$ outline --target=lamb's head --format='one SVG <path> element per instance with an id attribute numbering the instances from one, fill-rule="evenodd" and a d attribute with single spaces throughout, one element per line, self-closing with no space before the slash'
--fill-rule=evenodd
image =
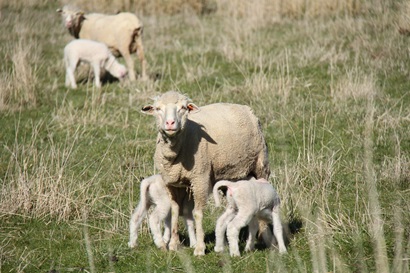
<path id="1" fill-rule="evenodd" d="M 69 29 L 70 33 L 74 35 L 75 36 L 79 34 L 74 32 L 80 31 L 79 30 L 80 27 L 81 29 L 81 24 L 84 19 L 85 19 L 84 14 L 85 13 L 76 7 L 70 5 L 66 5 L 61 9 L 57 9 L 57 13 L 61 14 L 62 18 L 63 18 L 63 22 L 66 28 Z"/>
<path id="2" fill-rule="evenodd" d="M 189 112 L 200 110 L 195 104 L 194 105 L 188 97 L 182 95 L 175 91 L 168 91 L 162 95 L 155 98 L 153 104 L 142 107 L 142 112 L 146 114 L 154 115 L 156 119 L 157 123 L 158 129 L 161 133 L 167 137 L 173 137 L 183 130 L 188 116 Z"/>
<path id="3" fill-rule="evenodd" d="M 120 80 L 122 80 L 126 77 L 127 73 L 127 68 L 123 65 L 116 61 L 114 57 L 111 58 L 114 58 L 112 63 L 106 68 L 110 73 L 112 75 Z"/>

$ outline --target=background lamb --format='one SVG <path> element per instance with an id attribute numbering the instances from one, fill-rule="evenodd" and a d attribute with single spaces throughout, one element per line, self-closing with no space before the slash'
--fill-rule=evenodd
<path id="1" fill-rule="evenodd" d="M 128 245 L 132 248 L 137 247 L 138 229 L 149 209 L 153 206 L 155 206 L 149 217 L 149 224 L 155 245 L 159 248 L 166 249 L 166 245 L 169 241 L 170 237 L 171 213 L 171 201 L 163 181 L 161 175 L 154 175 L 142 180 L 140 187 L 140 200 L 131 217 L 130 222 L 130 237 Z M 191 247 L 195 246 L 196 242 L 194 223 L 192 212 L 193 208 L 193 200 L 189 196 L 185 189 L 181 189 L 178 202 L 182 204 L 184 220 L 188 230 L 189 239 Z M 161 223 L 164 222 L 164 235 L 161 234 Z"/>
<path id="2" fill-rule="evenodd" d="M 258 220 L 263 220 L 273 224 L 273 232 L 277 240 L 280 254 L 287 251 L 284 243 L 282 227 L 280 216 L 280 199 L 277 193 L 271 184 L 265 179 L 258 180 L 244 180 L 233 182 L 223 180 L 216 183 L 213 189 L 213 193 L 216 207 L 220 206 L 220 203 L 218 190 L 222 187 L 226 187 L 227 205 L 226 211 L 218 218 L 215 231 L 216 238 L 215 251 L 219 252 L 223 251 L 225 240 L 225 232 L 226 230 L 229 244 L 230 256 L 240 256 L 238 244 L 238 238 L 241 227 L 242 228 L 249 224 L 249 234 L 245 249 L 246 252 L 254 249 L 255 240 L 258 229 Z"/>
<path id="3" fill-rule="evenodd" d="M 222 103 L 212 104 L 199 108 L 191 102 L 189 98 L 174 91 L 169 91 L 155 99 L 154 104 L 143 107 L 142 112 L 155 116 L 159 132 L 154 157 L 154 161 L 165 182 L 172 197 L 172 233 L 169 247 L 172 251 L 177 248 L 178 244 L 177 224 L 178 208 L 175 195 L 176 187 L 191 187 L 195 203 L 194 214 L 196 228 L 197 243 L 194 253 L 196 255 L 204 255 L 205 251 L 204 234 L 202 223 L 204 206 L 215 182 L 224 179 L 237 180 L 252 176 L 259 178 L 268 178 L 270 171 L 266 144 L 258 120 L 249 107 L 242 105 Z"/>
<path id="4" fill-rule="evenodd" d="M 121 80 L 127 75 L 127 71 L 124 65 L 118 63 L 105 44 L 94 41 L 81 39 L 77 40 L 74 40 L 67 44 L 64 49 L 64 58 L 66 70 L 66 75 L 65 84 L 68 88 L 69 84 L 74 90 L 77 86 L 74 73 L 80 61 L 88 63 L 92 66 L 94 73 L 96 87 L 101 87 L 100 76 L 100 70 L 102 67 L 115 77 Z"/>
<path id="5" fill-rule="evenodd" d="M 129 78 L 132 82 L 136 79 L 133 60 L 130 54 L 137 52 L 141 65 L 141 78 L 146 80 L 146 63 L 142 41 L 143 25 L 134 13 L 122 12 L 115 15 L 108 15 L 96 13 L 87 14 L 75 7 L 66 4 L 62 9 L 56 11 L 62 15 L 65 26 L 73 37 L 77 38 L 94 40 L 105 43 L 112 52 L 114 56 L 118 57 L 123 56 L 129 72 Z"/>

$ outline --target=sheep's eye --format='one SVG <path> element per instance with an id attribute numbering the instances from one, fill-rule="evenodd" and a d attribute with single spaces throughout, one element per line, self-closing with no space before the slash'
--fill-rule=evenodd
<path id="1" fill-rule="evenodd" d="M 186 106 L 182 106 L 179 110 L 180 111 L 186 111 L 187 109 L 187 107 Z"/>
<path id="2" fill-rule="evenodd" d="M 155 110 L 157 111 L 161 111 L 161 108 L 160 107 L 156 107 Z"/>

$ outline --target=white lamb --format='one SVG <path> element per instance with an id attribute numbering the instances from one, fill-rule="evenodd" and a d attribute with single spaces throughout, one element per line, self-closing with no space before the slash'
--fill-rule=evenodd
<path id="1" fill-rule="evenodd" d="M 128 245 L 132 248 L 137 247 L 138 231 L 139 227 L 151 206 L 155 206 L 149 217 L 149 225 L 153 236 L 154 242 L 157 247 L 165 250 L 171 235 L 170 229 L 171 223 L 171 201 L 162 178 L 161 175 L 154 175 L 142 180 L 140 187 L 140 201 L 133 213 L 130 220 L 130 239 Z M 192 198 L 189 198 L 189 196 L 185 189 L 181 189 L 178 202 L 182 204 L 182 214 L 188 231 L 190 247 L 194 247 L 196 244 L 196 240 L 194 222 L 192 212 L 194 203 Z M 164 235 L 161 234 L 161 223 L 164 222 Z"/>
<path id="2" fill-rule="evenodd" d="M 77 86 L 74 74 L 76 68 L 80 62 L 84 62 L 88 63 L 92 66 L 94 73 L 96 87 L 101 87 L 100 76 L 100 71 L 102 67 L 113 76 L 121 80 L 127 75 L 127 71 L 126 67 L 118 62 L 105 44 L 91 40 L 79 39 L 78 40 L 74 40 L 67 44 L 64 49 L 64 58 L 66 70 L 66 74 L 65 85 L 74 89 L 78 87 Z"/>
<path id="3" fill-rule="evenodd" d="M 249 229 L 249 235 L 246 244 L 245 251 L 249 251 L 254 249 L 255 240 L 258 229 L 258 220 L 262 220 L 273 224 L 273 232 L 277 240 L 280 253 L 286 253 L 287 251 L 284 243 L 281 220 L 280 219 L 280 199 L 277 193 L 271 184 L 266 179 L 260 179 L 256 180 L 244 180 L 233 182 L 222 180 L 214 184 L 213 193 L 216 207 L 220 206 L 220 203 L 218 190 L 222 187 L 226 187 L 227 205 L 226 211 L 218 218 L 215 231 L 216 241 L 214 250 L 217 252 L 223 251 L 225 242 L 225 231 L 227 231 L 227 235 L 229 246 L 230 256 L 240 256 L 238 244 L 238 238 L 240 229 L 248 225 Z"/>

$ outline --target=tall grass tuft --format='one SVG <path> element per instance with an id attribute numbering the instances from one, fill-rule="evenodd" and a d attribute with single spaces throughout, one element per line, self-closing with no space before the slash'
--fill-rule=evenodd
<path id="1" fill-rule="evenodd" d="M 26 39 L 22 38 L 15 44 L 9 44 L 9 53 L 11 57 L 11 62 L 12 66 L 9 72 L 10 73 L 4 72 L 0 76 L 0 110 L 15 110 L 20 109 L 23 107 L 32 107 L 36 106 L 37 100 L 36 92 L 35 91 L 38 83 L 36 62 L 38 59 L 38 52 L 35 44 L 28 42 Z"/>

